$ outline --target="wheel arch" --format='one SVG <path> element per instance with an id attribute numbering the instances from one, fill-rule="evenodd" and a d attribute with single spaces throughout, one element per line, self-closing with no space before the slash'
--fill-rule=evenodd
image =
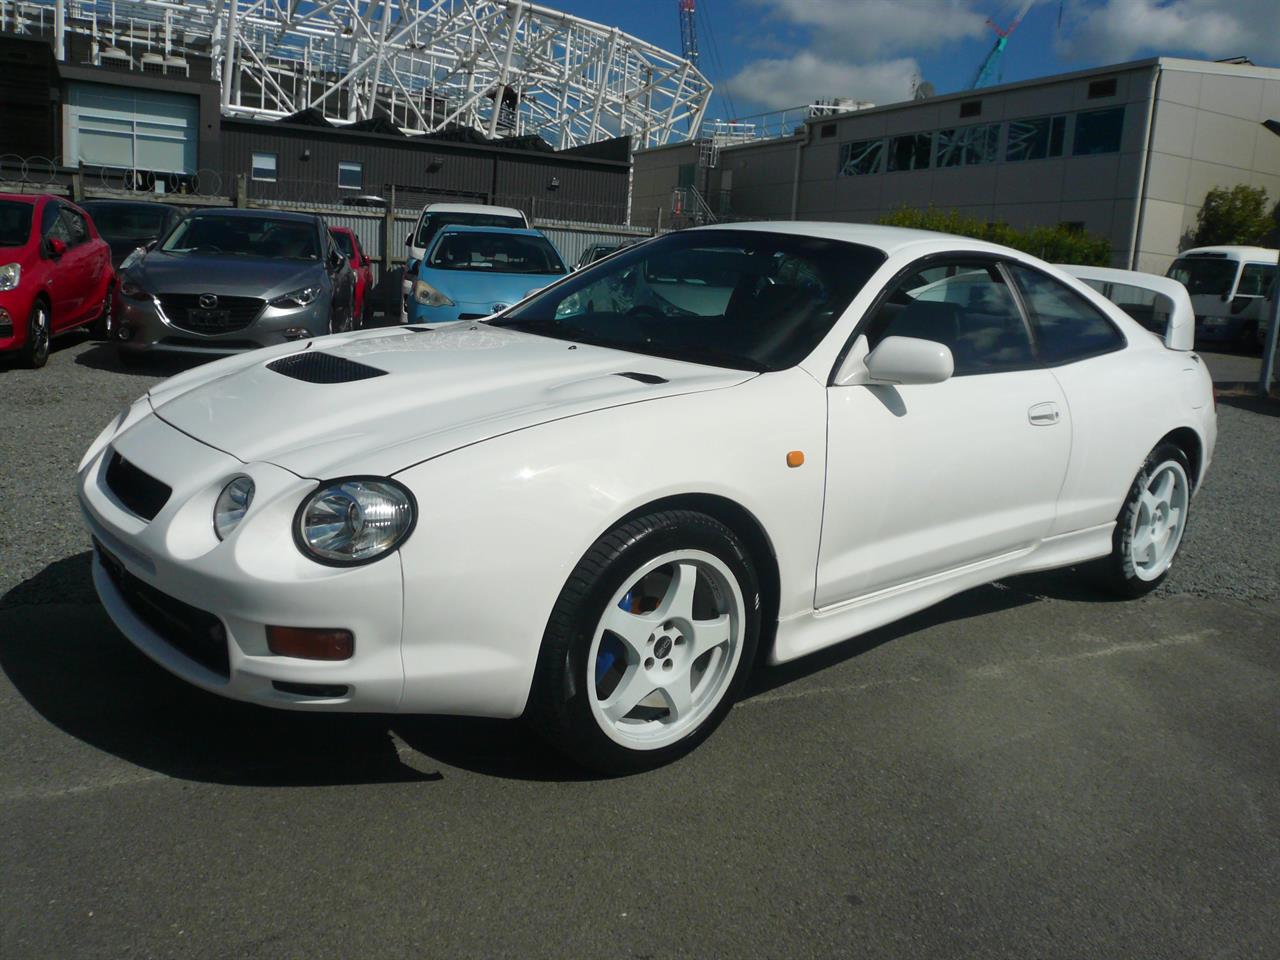
<path id="1" fill-rule="evenodd" d="M 709 515 L 727 526 L 744 541 L 756 571 L 761 592 L 761 634 L 757 649 L 758 656 L 762 661 L 772 647 L 777 629 L 781 589 L 779 565 L 772 542 L 762 523 L 752 512 L 734 500 L 720 495 L 703 493 L 685 493 L 665 497 L 645 503 L 617 519 L 610 528 L 651 513 L 675 509 L 691 510 Z"/>
<path id="2" fill-rule="evenodd" d="M 1203 463 L 1203 442 L 1200 436 L 1193 428 L 1184 426 L 1172 430 L 1163 436 L 1156 446 L 1166 443 L 1170 443 L 1182 450 L 1187 457 L 1191 468 L 1191 480 L 1193 489 L 1199 485 Z"/>

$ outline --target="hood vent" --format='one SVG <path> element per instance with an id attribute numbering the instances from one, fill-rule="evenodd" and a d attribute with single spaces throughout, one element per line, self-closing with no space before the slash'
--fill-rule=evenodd
<path id="1" fill-rule="evenodd" d="M 268 363 L 267 368 L 283 375 L 305 382 L 319 384 L 334 384 L 358 381 L 386 375 L 386 371 L 338 356 L 318 351 L 302 351 Z"/>
<path id="2" fill-rule="evenodd" d="M 661 384 L 669 382 L 667 379 L 657 375 L 637 372 L 622 372 L 615 374 L 618 376 L 629 378 L 638 382 L 652 385 Z"/>

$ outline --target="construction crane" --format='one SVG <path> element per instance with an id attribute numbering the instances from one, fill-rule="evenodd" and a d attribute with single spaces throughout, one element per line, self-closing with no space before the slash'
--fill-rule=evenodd
<path id="1" fill-rule="evenodd" d="M 678 0 L 682 51 L 683 58 L 696 67 L 698 63 L 699 56 L 697 42 L 695 19 L 695 0 Z"/>
<path id="2" fill-rule="evenodd" d="M 1000 28 L 990 17 L 986 22 L 996 34 L 997 39 L 979 67 L 969 89 L 976 89 L 999 81 L 1001 62 L 1009 37 L 1018 26 L 1034 2 L 1034 0 L 1025 0 L 1017 15 L 1006 28 Z"/>

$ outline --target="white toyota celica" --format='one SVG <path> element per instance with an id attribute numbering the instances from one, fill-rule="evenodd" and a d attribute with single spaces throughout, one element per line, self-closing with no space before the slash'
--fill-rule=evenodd
<path id="1" fill-rule="evenodd" d="M 488 321 L 338 335 L 223 359 L 165 381 L 120 414 L 95 441 L 79 466 L 78 491 L 95 548 L 94 583 L 111 618 L 140 649 L 170 671 L 209 691 L 273 707 L 529 718 L 557 746 L 585 765 L 613 773 L 653 766 L 692 750 L 725 717 L 759 655 L 779 664 L 854 636 L 991 579 L 1096 559 L 1114 587 L 1129 596 L 1149 591 L 1170 569 L 1215 445 L 1216 417 L 1209 373 L 1190 347 L 1190 312 L 1175 303 L 1161 338 L 1078 279 L 1021 252 L 952 236 L 861 225 L 774 223 L 683 230 L 634 247 L 570 276 Z"/>

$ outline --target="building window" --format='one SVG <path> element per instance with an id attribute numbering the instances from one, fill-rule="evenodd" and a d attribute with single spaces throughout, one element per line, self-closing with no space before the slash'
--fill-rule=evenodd
<path id="1" fill-rule="evenodd" d="M 1111 97 L 1116 95 L 1117 89 L 1117 79 L 1114 77 L 1090 82 L 1088 86 L 1087 95 L 1087 99 L 1095 99 Z"/>
<path id="2" fill-rule="evenodd" d="M 887 168 L 890 172 L 908 170 L 921 170 L 930 168 L 930 158 L 933 138 L 931 133 L 920 133 L 891 138 L 889 142 Z"/>
<path id="3" fill-rule="evenodd" d="M 1000 123 L 942 130 L 938 132 L 937 167 L 953 167 L 988 163 L 996 161 L 999 142 Z"/>
<path id="4" fill-rule="evenodd" d="M 1066 119 L 1065 115 L 1024 120 L 1009 121 L 1005 160 L 1010 161 L 1034 160 L 1061 156 L 1063 152 Z"/>
<path id="5" fill-rule="evenodd" d="M 822 125 L 820 129 L 820 138 L 826 138 L 835 137 L 837 130 L 837 125 L 834 123 L 828 123 Z"/>
<path id="6" fill-rule="evenodd" d="M 363 185 L 362 163 L 358 162 L 343 161 L 338 164 L 338 186 L 342 189 L 361 190 Z"/>
<path id="7" fill-rule="evenodd" d="M 982 100 L 970 100 L 961 103 L 959 109 L 959 116 L 962 118 L 967 118 L 980 116 L 982 112 Z"/>
<path id="8" fill-rule="evenodd" d="M 1076 115 L 1073 151 L 1074 156 L 1115 153 L 1120 150 L 1124 118 L 1124 107 L 1118 107 L 1109 109 L 1085 112 Z"/>
<path id="9" fill-rule="evenodd" d="M 251 178 L 256 181 L 275 182 L 277 178 L 277 155 L 273 153 L 256 153 L 252 153 Z"/>
<path id="10" fill-rule="evenodd" d="M 884 172 L 884 151 L 885 141 L 880 139 L 851 142 L 841 145 L 839 172 L 840 176 L 867 175 Z"/>

